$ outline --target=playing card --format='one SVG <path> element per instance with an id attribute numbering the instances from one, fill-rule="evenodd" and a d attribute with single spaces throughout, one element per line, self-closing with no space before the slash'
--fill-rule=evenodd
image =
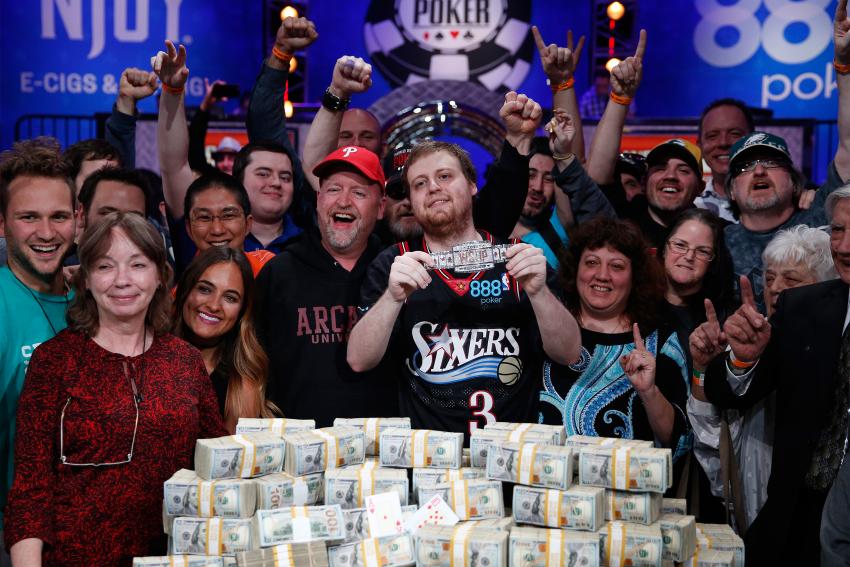
<path id="1" fill-rule="evenodd" d="M 403 533 L 404 531 L 400 501 L 398 493 L 393 491 L 369 496 L 366 497 L 366 504 L 367 518 L 369 522 L 371 537 L 381 537 L 389 535 L 397 535 Z"/>
<path id="2" fill-rule="evenodd" d="M 404 524 L 404 529 L 414 535 L 418 529 L 425 525 L 435 525 L 452 526 L 456 524 L 460 521 L 458 516 L 444 500 L 440 495 L 435 495 L 427 501 L 411 516 L 407 520 Z"/>

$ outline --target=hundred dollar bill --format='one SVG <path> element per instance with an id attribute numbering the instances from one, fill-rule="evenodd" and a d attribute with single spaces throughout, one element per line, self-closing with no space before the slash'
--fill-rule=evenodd
<path id="1" fill-rule="evenodd" d="M 238 567 L 238 564 L 235 555 L 231 556 L 221 556 L 223 567 Z"/>
<path id="2" fill-rule="evenodd" d="M 431 567 L 454 567 L 467 566 L 508 567 L 507 549 L 508 545 L 508 531 L 474 527 L 467 524 L 459 524 L 451 527 L 426 525 L 416 531 L 416 565 Z"/>
<path id="3" fill-rule="evenodd" d="M 461 467 L 466 468 L 471 467 L 470 449 L 468 447 L 464 447 L 462 454 L 462 460 Z"/>
<path id="4" fill-rule="evenodd" d="M 272 509 L 295 506 L 310 506 L 323 503 L 324 473 L 320 472 L 299 476 L 293 476 L 284 472 L 263 476 L 253 480 L 256 487 L 256 509 Z"/>
<path id="5" fill-rule="evenodd" d="M 344 509 L 343 513 L 346 535 L 344 543 L 350 543 L 362 540 L 371 537 L 371 531 L 366 508 L 358 508 L 354 509 Z M 414 514 L 418 510 L 415 505 L 401 506 L 402 516 L 402 521 L 405 522 L 410 515 Z"/>
<path id="6" fill-rule="evenodd" d="M 461 469 L 463 442 L 463 434 L 428 430 L 387 429 L 381 433 L 380 452 L 380 461 L 382 466 L 411 468 L 420 467 Z"/>
<path id="7" fill-rule="evenodd" d="M 580 449 L 579 472 L 579 482 L 583 485 L 598 486 L 619 490 L 659 492 L 663 494 L 672 484 L 672 454 L 670 449 L 642 448 L 610 448 L 585 446 Z"/>
<path id="8" fill-rule="evenodd" d="M 278 436 L 267 433 L 248 433 L 218 438 L 197 440 L 195 454 L 195 472 L 201 479 L 214 480 L 230 478 L 248 478 L 282 471 L 284 456 L 284 443 Z"/>
<path id="9" fill-rule="evenodd" d="M 294 507 L 271 510 L 258 510 L 253 518 L 254 527 L 260 547 L 268 547 L 284 543 L 301 543 L 311 541 L 324 541 L 332 543 L 341 543 L 345 538 L 345 529 L 342 509 L 337 505 L 326 506 Z"/>
<path id="10" fill-rule="evenodd" d="M 407 533 L 372 538 L 368 538 L 358 542 L 328 548 L 328 558 L 330 567 L 394 567 L 411 566 L 415 564 L 415 558 L 412 537 Z"/>
<path id="11" fill-rule="evenodd" d="M 253 549 L 257 547 L 250 519 L 195 518 L 183 517 L 176 517 L 172 523 L 173 554 L 206 555 L 231 555 L 237 552 Z"/>
<path id="12" fill-rule="evenodd" d="M 485 425 L 484 430 L 493 430 L 506 431 L 516 434 L 531 434 L 540 437 L 552 437 L 552 444 L 559 445 L 563 445 L 566 438 L 564 427 L 559 425 L 552 425 L 533 423 L 520 423 L 496 422 Z M 519 442 L 522 440 L 512 438 L 508 441 L 515 442 Z"/>
<path id="13" fill-rule="evenodd" d="M 325 476 L 325 504 L 339 504 L 344 509 L 350 509 L 364 506 L 366 497 L 375 494 L 387 492 L 397 492 L 401 505 L 408 505 L 409 482 L 406 471 L 398 469 L 379 468 L 375 469 L 341 469 L 329 470 Z"/>
<path id="14" fill-rule="evenodd" d="M 433 486 L 439 483 L 457 480 L 464 480 L 481 479 L 486 478 L 486 470 L 469 467 L 457 469 L 414 468 L 412 475 L 412 494 L 418 502 L 418 488 L 425 487 Z"/>
<path id="15" fill-rule="evenodd" d="M 436 495 L 440 495 L 461 520 L 472 520 L 504 517 L 504 507 L 501 482 L 487 479 L 476 479 L 474 480 L 459 480 L 446 483 L 440 483 L 431 487 L 423 487 L 419 489 L 419 502 L 424 502 Z"/>
<path id="16" fill-rule="evenodd" d="M 487 478 L 528 485 L 565 490 L 569 488 L 573 479 L 573 470 L 572 449 L 560 446 L 529 443 L 494 442 L 489 448 L 487 459 Z"/>
<path id="17" fill-rule="evenodd" d="M 659 520 L 662 494 L 645 492 L 641 493 L 606 489 L 605 519 L 609 521 L 619 520 L 649 525 Z"/>
<path id="18" fill-rule="evenodd" d="M 251 517 L 255 509 L 256 499 L 256 486 L 252 481 L 239 479 L 226 479 L 215 481 L 204 481 L 193 470 L 181 469 L 164 483 L 165 511 L 169 516 L 185 516 L 239 518 Z"/>
<path id="19" fill-rule="evenodd" d="M 170 555 L 172 556 L 146 557 L 134 557 L 132 567 L 224 567 L 222 557 L 211 556 Z"/>
<path id="20" fill-rule="evenodd" d="M 605 564 L 614 567 L 662 567 L 663 543 L 661 532 L 657 526 L 647 526 L 625 522 L 608 522 L 598 533 L 600 537 L 603 553 L 603 560 Z"/>
<path id="21" fill-rule="evenodd" d="M 661 514 L 658 524 L 662 534 L 664 547 L 663 552 L 663 558 L 681 562 L 692 555 L 696 548 L 696 525 L 694 516 L 674 514 Z"/>
<path id="22" fill-rule="evenodd" d="M 281 418 L 239 418 L 235 429 L 236 434 L 263 432 L 271 433 L 280 437 L 287 433 L 304 430 L 311 430 L 315 429 L 315 419 L 304 420 Z"/>
<path id="23" fill-rule="evenodd" d="M 733 551 L 712 549 L 699 549 L 690 557 L 681 563 L 683 567 L 734 567 L 737 565 Z"/>
<path id="24" fill-rule="evenodd" d="M 510 530 L 509 543 L 509 566 L 514 567 L 599 567 L 601 557 L 600 538 L 596 533 L 580 532 L 570 530 L 523 527 L 516 527 Z"/>
<path id="25" fill-rule="evenodd" d="M 697 541 L 697 547 L 700 549 L 708 549 L 727 550 L 732 551 L 735 557 L 735 567 L 743 567 L 745 563 L 745 549 L 743 540 L 734 531 L 728 524 L 710 524 L 696 523 Z"/>
<path id="26" fill-rule="evenodd" d="M 509 531 L 516 527 L 512 517 L 482 519 L 480 520 L 471 520 L 462 522 L 463 525 L 484 528 Z"/>
<path id="27" fill-rule="evenodd" d="M 549 431 L 540 431 L 528 429 L 518 429 L 514 431 L 494 429 L 475 429 L 470 436 L 470 463 L 472 467 L 486 469 L 488 449 L 494 442 L 530 443 L 550 445 L 559 445 L 557 435 Z"/>
<path id="28" fill-rule="evenodd" d="M 667 513 L 685 515 L 687 514 L 687 503 L 686 499 L 666 498 L 662 498 L 661 513 L 666 514 Z"/>
<path id="29" fill-rule="evenodd" d="M 387 418 L 335 418 L 333 426 L 343 426 L 354 427 L 363 431 L 365 436 L 365 454 L 368 456 L 378 456 L 380 453 L 380 435 L 384 430 L 394 428 L 406 429 L 411 430 L 411 423 L 409 417 L 391 417 Z"/>
<path id="30" fill-rule="evenodd" d="M 328 556 L 325 542 L 320 541 L 306 543 L 282 544 L 272 547 L 235 554 L 239 567 L 328 567 Z"/>
<path id="31" fill-rule="evenodd" d="M 286 458 L 285 469 L 288 474 L 299 476 L 349 465 L 363 463 L 365 456 L 365 440 L 363 431 L 350 427 L 331 427 L 307 431 L 300 431 L 286 434 L 282 437 L 286 444 Z"/>
<path id="32" fill-rule="evenodd" d="M 596 531 L 603 525 L 604 515 L 604 489 L 592 487 L 576 486 L 564 491 L 519 485 L 515 485 L 513 495 L 513 517 L 517 523 L 534 525 L 543 527 L 564 528 L 587 531 Z"/>
<path id="33" fill-rule="evenodd" d="M 574 463 L 574 470 L 578 472 L 578 461 L 581 447 L 591 446 L 611 448 L 628 447 L 650 448 L 654 447 L 654 443 L 651 441 L 635 439 L 614 438 L 579 435 L 571 435 L 567 437 L 564 445 L 574 449 L 573 455 Z"/>

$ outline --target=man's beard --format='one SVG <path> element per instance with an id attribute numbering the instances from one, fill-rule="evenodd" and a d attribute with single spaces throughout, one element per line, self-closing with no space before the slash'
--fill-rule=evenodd
<path id="1" fill-rule="evenodd" d="M 354 229 L 350 231 L 336 231 L 330 226 L 325 226 L 321 232 L 323 237 L 332 249 L 339 252 L 345 252 L 351 248 L 353 244 L 357 241 L 363 229 L 359 220 L 355 220 L 352 224 Z"/>
<path id="2" fill-rule="evenodd" d="M 442 210 L 433 213 L 427 210 L 423 213 L 422 218 L 416 217 L 423 230 L 427 234 L 443 237 L 449 236 L 463 232 L 466 228 L 471 215 L 471 209 L 472 205 L 471 201 L 467 202 L 462 209 L 458 209 L 454 206 L 458 203 L 452 200 L 452 206 L 448 211 Z"/>
<path id="3" fill-rule="evenodd" d="M 416 239 L 422 236 L 423 230 L 422 226 L 417 222 L 406 222 L 405 219 L 414 220 L 413 217 L 403 217 L 391 223 L 387 223 L 388 228 L 393 237 L 398 241 L 403 241 Z"/>
<path id="4" fill-rule="evenodd" d="M 57 269 L 49 273 L 40 272 L 23 251 L 17 243 L 12 243 L 7 240 L 8 250 L 8 254 L 10 258 L 14 258 L 16 262 L 23 270 L 36 278 L 46 284 L 52 284 L 57 273 L 61 271 L 63 262 L 68 253 L 67 247 L 62 255 L 62 259 L 57 262 Z"/>

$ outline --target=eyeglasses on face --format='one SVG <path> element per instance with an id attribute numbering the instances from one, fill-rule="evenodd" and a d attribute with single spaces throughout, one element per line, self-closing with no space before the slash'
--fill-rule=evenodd
<path id="1" fill-rule="evenodd" d="M 746 172 L 753 172 L 759 164 L 765 169 L 787 168 L 788 164 L 787 160 L 777 159 L 753 159 L 755 160 L 748 161 L 736 166 L 734 171 L 736 176 Z"/>
<path id="2" fill-rule="evenodd" d="M 714 252 L 711 248 L 705 247 L 690 247 L 686 242 L 676 239 L 670 239 L 667 244 L 670 251 L 683 256 L 693 249 L 695 258 L 705 262 L 709 262 L 713 260 L 715 256 Z"/>

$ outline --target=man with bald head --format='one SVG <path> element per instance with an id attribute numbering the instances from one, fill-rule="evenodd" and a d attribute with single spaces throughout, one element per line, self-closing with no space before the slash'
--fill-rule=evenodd
<path id="1" fill-rule="evenodd" d="M 383 147 L 380 124 L 376 116 L 365 109 L 354 108 L 346 110 L 343 114 L 338 136 L 337 147 L 350 146 L 357 146 L 365 148 L 380 156 L 383 152 Z"/>

